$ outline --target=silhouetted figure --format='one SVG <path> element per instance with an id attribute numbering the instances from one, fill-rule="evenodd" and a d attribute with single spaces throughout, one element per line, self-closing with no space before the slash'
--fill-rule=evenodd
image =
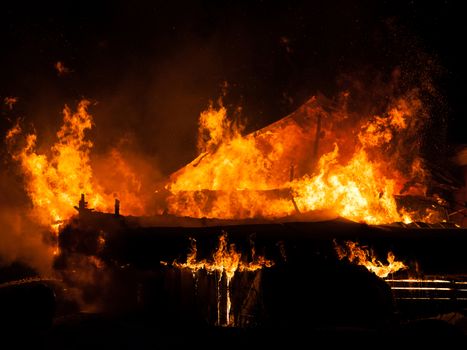
<path id="1" fill-rule="evenodd" d="M 114 212 L 115 216 L 119 216 L 120 214 L 120 203 L 119 199 L 115 199 L 114 210 Z"/>

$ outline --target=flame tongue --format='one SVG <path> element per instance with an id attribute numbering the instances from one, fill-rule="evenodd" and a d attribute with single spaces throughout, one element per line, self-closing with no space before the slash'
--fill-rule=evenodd
<path id="1" fill-rule="evenodd" d="M 223 232 L 219 237 L 217 249 L 213 254 L 213 258 L 212 261 L 204 260 L 197 260 L 197 251 L 196 240 L 192 238 L 190 252 L 188 253 L 186 262 L 182 263 L 174 261 L 173 266 L 181 268 L 188 268 L 194 272 L 203 269 L 207 270 L 209 272 L 219 272 L 221 275 L 225 273 L 225 274 L 230 281 L 234 276 L 236 271 L 255 271 L 264 267 L 270 267 L 273 265 L 272 261 L 266 259 L 262 256 L 257 256 L 253 247 L 252 250 L 252 260 L 249 262 L 242 261 L 242 253 L 237 251 L 233 242 L 229 246 L 227 239 L 227 233 Z"/>
<path id="2" fill-rule="evenodd" d="M 347 259 L 349 262 L 364 266 L 370 271 L 377 275 L 378 277 L 385 278 L 389 275 L 400 270 L 407 269 L 407 267 L 403 262 L 395 260 L 394 254 L 390 251 L 388 252 L 387 259 L 388 264 L 385 264 L 380 261 L 368 250 L 361 247 L 356 243 L 351 241 L 345 241 L 343 245 L 338 245 L 335 241 L 335 250 L 340 260 Z"/>

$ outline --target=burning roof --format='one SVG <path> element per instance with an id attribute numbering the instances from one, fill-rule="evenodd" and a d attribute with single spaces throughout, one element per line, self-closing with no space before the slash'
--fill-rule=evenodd
<path id="1" fill-rule="evenodd" d="M 447 220 L 444 198 L 429 190 L 433 178 L 421 156 L 421 130 L 429 115 L 415 88 L 398 97 L 391 98 L 372 109 L 361 110 L 353 107 L 350 93 L 344 93 L 334 101 L 321 96 L 313 97 L 290 115 L 257 131 L 244 135 L 244 127 L 228 118 L 226 109 L 220 101 L 217 108 L 213 105 L 200 114 L 198 144 L 199 156 L 190 163 L 172 174 L 162 192 L 162 206 L 159 212 L 181 217 L 229 219 L 283 219 L 290 216 L 314 213 L 326 213 L 325 218 L 340 216 L 353 221 L 374 224 L 422 222 L 437 223 Z M 57 142 L 51 146 L 49 154 L 39 153 L 36 148 L 37 135 L 33 132 L 25 136 L 25 142 L 20 142 L 21 128 L 18 124 L 8 132 L 7 139 L 12 156 L 19 164 L 24 176 L 26 190 L 32 201 L 35 215 L 40 223 L 55 227 L 75 214 L 73 206 L 82 193 L 86 194 L 90 207 L 103 212 L 112 212 L 116 197 L 122 202 L 122 214 L 129 215 L 155 214 L 146 207 L 142 198 L 154 190 L 142 187 L 138 170 L 130 167 L 117 149 L 112 150 L 109 164 L 112 168 L 112 176 L 118 175 L 117 188 L 109 187 L 108 174 L 95 170 L 90 157 L 93 144 L 88 138 L 87 131 L 95 124 L 87 110 L 90 102 L 82 101 L 74 113 L 67 106 L 64 110 L 64 124 L 57 133 Z"/>
<path id="2" fill-rule="evenodd" d="M 364 115 L 353 112 L 348 107 L 349 94 L 343 94 L 341 100 L 336 103 L 321 96 L 312 98 L 290 115 L 262 129 L 244 136 L 240 127 L 227 119 L 226 108 L 221 105 L 217 110 L 212 106 L 201 114 L 199 128 L 199 156 L 189 164 L 171 175 L 167 188 L 170 192 L 168 199 L 169 212 L 181 216 L 217 218 L 249 218 L 260 217 L 277 218 L 317 210 L 328 210 L 348 219 L 374 224 L 415 221 L 438 222 L 446 219 L 436 209 L 420 208 L 422 215 L 416 210 L 411 212 L 399 207 L 395 197 L 399 194 L 425 196 L 430 176 L 420 155 L 419 133 L 427 114 L 415 91 L 406 96 L 389 101 L 381 113 Z"/>

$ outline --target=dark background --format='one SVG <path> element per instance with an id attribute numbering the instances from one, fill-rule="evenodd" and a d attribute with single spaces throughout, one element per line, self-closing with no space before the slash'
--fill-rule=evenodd
<path id="1" fill-rule="evenodd" d="M 19 99 L 13 110 L 1 106 L 1 131 L 3 135 L 17 117 L 34 124 L 42 140 L 52 138 L 60 124 L 61 111 L 65 103 L 74 106 L 83 97 L 95 102 L 91 110 L 96 124 L 93 134 L 97 153 L 125 138 L 128 146 L 143 152 L 166 175 L 194 158 L 195 152 L 197 121 L 199 113 L 222 94 L 222 85 L 227 81 L 228 87 L 224 101 L 231 109 L 242 107 L 241 117 L 247 120 L 249 130 L 259 128 L 288 114 L 314 94 L 319 93 L 332 97 L 341 89 L 339 83 L 341 75 L 354 74 L 370 81 L 374 71 L 388 77 L 395 67 L 407 65 L 421 70 L 429 63 L 441 105 L 435 112 L 443 114 L 446 142 L 454 145 L 466 142 L 462 124 L 465 89 L 465 13 L 461 2 L 450 1 L 183 1 L 81 1 L 43 2 L 17 1 L 0 7 L 0 99 L 13 95 Z M 61 77 L 53 66 L 58 61 L 62 61 L 71 72 Z"/>

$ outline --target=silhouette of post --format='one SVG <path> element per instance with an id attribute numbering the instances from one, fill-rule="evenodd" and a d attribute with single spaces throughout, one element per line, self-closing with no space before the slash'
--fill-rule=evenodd
<path id="1" fill-rule="evenodd" d="M 83 210 L 87 208 L 88 202 L 85 201 L 85 195 L 83 194 L 81 194 L 81 198 L 79 202 L 79 210 Z"/>

